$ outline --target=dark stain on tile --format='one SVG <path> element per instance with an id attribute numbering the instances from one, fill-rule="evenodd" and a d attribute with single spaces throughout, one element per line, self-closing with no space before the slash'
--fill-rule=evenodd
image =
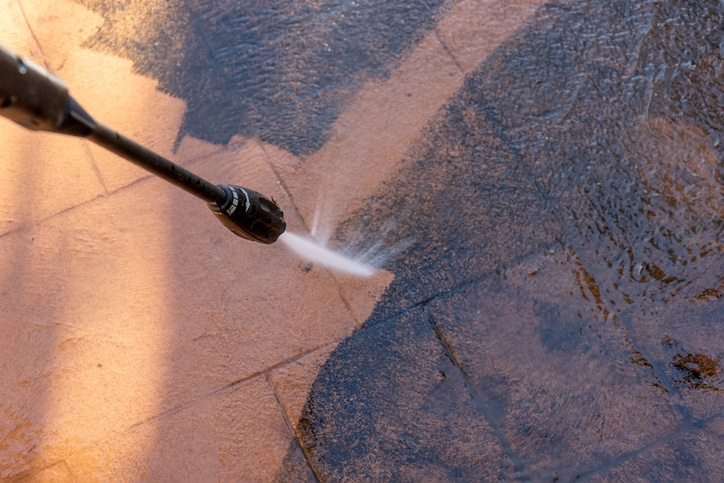
<path id="1" fill-rule="evenodd" d="M 705 389 L 721 391 L 724 389 L 710 383 L 719 374 L 720 370 L 719 364 L 722 359 L 719 357 L 715 358 L 699 353 L 694 354 L 690 353 L 685 355 L 677 354 L 671 362 L 672 366 L 679 370 L 683 376 L 683 380 L 688 384 L 690 388 L 699 389 Z"/>

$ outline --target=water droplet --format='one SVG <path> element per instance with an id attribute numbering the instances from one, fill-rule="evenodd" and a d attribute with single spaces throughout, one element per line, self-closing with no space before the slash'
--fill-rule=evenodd
<path id="1" fill-rule="evenodd" d="M 23 59 L 17 59 L 17 68 L 21 75 L 22 74 L 26 74 L 28 70 L 27 66 L 25 64 L 22 60 Z"/>

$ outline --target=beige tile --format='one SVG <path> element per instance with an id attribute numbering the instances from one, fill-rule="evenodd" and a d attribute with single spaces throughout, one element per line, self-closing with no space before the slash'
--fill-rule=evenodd
<path id="1" fill-rule="evenodd" d="M 236 238 L 213 218 L 204 203 L 85 141 L 46 134 L 30 133 L 8 123 L 0 125 L 0 135 L 9 147 L 0 168 L 0 236 L 0 311 L 0 398 L 3 412 L 0 424 L 0 477 L 60 478 L 70 472 L 77 481 L 128 480 L 270 480 L 276 474 L 292 440 L 267 374 L 291 423 L 296 424 L 314 379 L 330 352 L 368 316 L 394 275 L 383 271 L 368 280 L 344 279 L 294 257 L 280 244 L 265 246 Z M 68 83 L 75 98 L 100 121 L 201 174 L 212 182 L 239 184 L 273 196 L 285 210 L 290 229 L 304 234 L 319 208 L 327 213 L 322 225 L 331 231 L 399 168 L 419 132 L 465 80 L 455 61 L 464 67 L 477 65 L 515 27 L 500 15 L 494 38 L 482 36 L 473 27 L 499 4 L 462 3 L 415 49 L 386 82 L 368 82 L 336 122 L 329 143 L 305 162 L 260 141 L 235 138 L 224 148 L 185 136 L 175 154 L 173 148 L 186 105 L 158 91 L 156 81 L 134 74 L 131 61 L 80 47 L 101 26 L 102 18 L 72 1 L 25 0 L 21 3 L 1 0 L 4 42 L 37 60 Z M 467 34 L 452 35 L 460 21 L 470 26 Z M 471 38 L 481 46 L 468 47 Z"/>
<path id="2" fill-rule="evenodd" d="M 50 70 L 68 84 L 71 94 L 93 118 L 162 155 L 177 161 L 182 160 L 172 151 L 186 106 L 184 101 L 173 98 L 157 90 L 158 81 L 133 73 L 132 61 L 117 56 L 98 52 L 81 47 L 84 41 L 98 29 L 103 21 L 102 17 L 71 1 L 23 0 L 24 8 L 29 23 L 39 42 Z M 87 143 L 107 189 L 112 192 L 148 175 L 146 171 L 91 143 Z"/>
<path id="3" fill-rule="evenodd" d="M 270 379 L 290 422 L 295 430 L 313 384 L 322 366 L 336 346 L 335 344 L 323 347 L 318 350 L 271 371 Z"/>
<path id="4" fill-rule="evenodd" d="M 0 235 L 17 229 L 102 195 L 104 190 L 95 171 L 87 148 L 77 140 L 52 134 L 29 131 L 1 117 L 0 122 L 0 136 L 3 148 L 0 154 Z M 1 1 L 0 6 L 3 14 L 0 18 L 3 45 L 32 60 L 41 66 L 45 65 L 43 53 L 25 20 L 25 11 L 17 1 Z"/>
<path id="5" fill-rule="evenodd" d="M 84 446 L 52 447 L 53 457 L 62 458 L 62 463 L 78 482 L 121 481 L 272 481 L 286 454 L 292 438 L 274 394 L 264 377 L 257 377 L 247 382 L 198 400 L 180 409 L 150 420 L 123 432 Z"/>
<path id="6" fill-rule="evenodd" d="M 305 163 L 295 163 L 293 157 L 272 146 L 265 147 L 304 218 L 310 226 L 315 212 L 324 211 L 328 216 L 330 225 L 335 225 L 345 214 L 359 207 L 360 203 L 398 170 L 412 144 L 437 111 L 460 87 L 465 79 L 460 67 L 467 73 L 478 65 L 530 17 L 542 2 L 484 2 L 468 1 L 459 3 L 440 22 L 435 31 L 428 34 L 385 82 L 371 81 L 364 86 L 334 124 L 330 140 Z"/>
<path id="7" fill-rule="evenodd" d="M 13 428 L 27 424 L 20 449 L 11 453 L 0 451 L 0 461 L 24 452 L 29 460 L 16 460 L 0 473 L 1 477 L 54 463 L 62 458 L 54 456 L 54 448 L 84 445 L 119 431 L 155 412 L 164 375 L 163 359 L 168 322 L 163 290 L 167 286 L 166 257 L 163 247 L 165 228 L 163 223 L 140 225 L 131 213 L 123 214 L 122 197 L 114 199 L 103 198 L 46 220 L 29 229 L 17 231 L 0 239 L 3 253 L 11 255 L 0 260 L 0 311 L 3 315 L 0 328 L 4 336 L 0 346 L 0 357 L 3 409 L 14 416 Z M 133 212 L 144 210 L 129 203 L 124 208 Z M 8 435 L 3 427 L 1 439 Z"/>
<path id="8" fill-rule="evenodd" d="M 176 206 L 194 218 L 205 222 L 179 226 L 172 243 L 175 256 L 183 262 L 175 266 L 173 278 L 176 295 L 172 312 L 185 321 L 174 328 L 176 340 L 174 353 L 170 357 L 180 385 L 175 392 L 197 391 L 203 381 L 209 381 L 210 387 L 218 387 L 309 351 L 344 338 L 356 327 L 356 321 L 341 299 L 337 284 L 324 269 L 315 267 L 308 271 L 306 262 L 300 261 L 279 243 L 269 246 L 248 242 L 232 235 L 210 216 L 206 207 L 193 200 L 194 204 L 183 202 Z M 282 202 L 285 196 L 269 169 L 268 163 L 256 144 L 249 143 L 219 154 L 208 166 L 201 162 L 190 165 L 210 179 L 242 185 L 262 192 Z M 302 223 L 287 209 L 289 229 L 298 231 Z M 211 364 L 221 371 L 209 370 L 204 364 Z"/>
<path id="9" fill-rule="evenodd" d="M 17 0 L 0 0 L 0 10 L 3 14 L 0 18 L 0 30 L 2 33 L 2 41 L 1 45 L 16 51 L 25 56 L 40 60 L 38 61 L 42 65 L 43 60 L 41 51 L 26 21 L 24 10 L 21 5 Z"/>
<path id="10" fill-rule="evenodd" d="M 315 212 L 324 212 L 326 228 L 330 232 L 386 179 L 396 172 L 410 145 L 435 112 L 462 84 L 463 76 L 434 34 L 429 34 L 386 82 L 370 81 L 360 91 L 331 128 L 332 134 L 328 142 L 302 165 L 280 149 L 268 145 L 264 146 L 307 224 L 311 227 Z"/>
<path id="11" fill-rule="evenodd" d="M 0 235 L 21 228 L 104 195 L 105 191 L 96 172 L 86 146 L 79 140 L 63 137 L 56 134 L 29 131 L 3 118 L 0 122 L 0 137 L 3 141 L 3 148 L 0 154 Z"/>
<path id="12" fill-rule="evenodd" d="M 341 298 L 337 283 L 321 268 L 306 271 L 306 266 L 278 244 L 266 246 L 237 238 L 216 221 L 204 203 L 158 179 L 152 178 L 128 188 L 57 215 L 32 227 L 0 238 L 0 249 L 9 256 L 0 260 L 0 310 L 4 315 L 0 325 L 4 337 L 0 343 L 0 393 L 6 409 L 15 415 L 16 423 L 2 429 L 4 435 L 26 428 L 18 448 L 0 448 L 0 460 L 30 451 L 29 460 L 4 469 L 3 477 L 55 462 L 98 441 L 104 440 L 154 416 L 189 404 L 220 389 L 317 348 L 335 343 L 352 333 L 357 323 Z M 280 199 L 284 196 L 259 146 L 253 143 L 224 151 L 206 161 L 202 159 L 191 165 L 215 180 L 241 183 Z M 292 216 L 288 217 L 292 227 L 302 224 Z"/>

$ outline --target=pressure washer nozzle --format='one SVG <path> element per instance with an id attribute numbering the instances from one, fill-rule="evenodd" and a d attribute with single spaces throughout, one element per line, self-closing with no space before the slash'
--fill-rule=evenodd
<path id="1" fill-rule="evenodd" d="M 37 65 L 0 46 L 0 116 L 9 118 L 27 128 L 67 134 L 86 138 L 204 200 L 224 225 L 237 235 L 246 239 L 267 244 L 274 243 L 286 229 L 283 213 L 274 201 L 257 192 L 234 185 L 215 185 L 91 118 L 69 94 L 66 84 Z"/>
<path id="2" fill-rule="evenodd" d="M 283 212 L 273 200 L 258 192 L 238 186 L 222 184 L 218 186 L 227 194 L 225 202 L 221 205 L 213 202 L 207 204 L 213 213 L 218 217 L 222 224 L 237 235 L 246 239 L 267 244 L 274 243 L 286 229 Z"/>

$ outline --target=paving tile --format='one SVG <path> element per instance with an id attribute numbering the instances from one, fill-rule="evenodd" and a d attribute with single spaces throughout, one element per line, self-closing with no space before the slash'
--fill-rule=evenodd
<path id="1" fill-rule="evenodd" d="M 71 93 L 93 117 L 150 148 L 181 163 L 218 149 L 207 144 L 202 149 L 200 143 L 187 143 L 175 154 L 172 149 L 186 104 L 159 92 L 155 81 L 132 74 L 130 61 L 80 48 L 80 43 L 100 25 L 101 18 L 72 2 L 47 2 L 28 0 L 21 4 L 8 5 L 13 25 L 6 28 L 8 45 L 60 77 L 69 85 Z M 11 140 L 6 146 L 2 177 L 4 184 L 15 187 L 2 190 L 8 198 L 2 202 L 4 215 L 2 233 L 20 227 L 23 220 L 38 220 L 125 186 L 150 174 L 117 156 L 81 139 L 31 132 L 3 123 L 4 138 Z M 28 200 L 25 193 L 44 193 Z M 30 38 L 33 42 L 23 42 L 22 38 Z"/>
<path id="2" fill-rule="evenodd" d="M 422 310 L 415 308 L 397 318 L 357 332 L 338 347 L 315 383 L 324 393 L 313 391 L 298 426 L 304 445 L 309 451 L 312 464 L 322 480 L 421 480 L 428 481 L 509 479 L 515 472 L 495 434 L 467 387 L 465 379 L 448 357 L 439 343 Z"/>
<path id="3" fill-rule="evenodd" d="M 86 147 L 82 144 L 60 136 L 29 131 L 3 118 L 0 122 L 0 136 L 3 140 L 3 151 L 0 157 L 0 235 L 28 225 L 104 194 L 104 189 L 94 168 L 93 162 Z M 3 33 L 3 45 L 45 67 L 45 57 L 26 21 L 26 10 L 18 2 L 4 1 L 0 6 L 4 13 L 0 21 L 0 29 Z"/>
<path id="4" fill-rule="evenodd" d="M 3 152 L 0 157 L 0 235 L 29 226 L 41 220 L 87 202 L 105 194 L 105 190 L 94 167 L 93 161 L 85 145 L 75 140 L 48 133 L 35 133 L 13 124 L 3 118 L 0 124 L 0 134 L 3 140 Z"/>
<path id="5" fill-rule="evenodd" d="M 258 378 L 243 386 L 211 398 L 171 416 L 160 424 L 162 431 L 155 443 L 154 448 L 147 456 L 148 472 L 145 476 L 150 480 L 167 479 L 175 474 L 184 479 L 194 480 L 205 479 L 212 473 L 222 480 L 241 480 L 270 481 L 281 464 L 292 436 L 282 416 L 280 408 L 266 380 Z"/>
<path id="6" fill-rule="evenodd" d="M 42 53 L 27 23 L 24 10 L 19 2 L 12 0 L 2 0 L 1 4 L 4 14 L 0 20 L 0 26 L 2 26 L 3 36 L 3 46 L 23 53 L 23 55 L 35 58 L 42 59 Z"/>
<path id="7" fill-rule="evenodd" d="M 408 154 L 410 160 L 370 197 L 340 231 L 342 239 L 359 232 L 376 233 L 394 219 L 391 244 L 412 237 L 416 241 L 390 269 L 396 277 L 362 330 L 340 345 L 326 363 L 313 387 L 307 409 L 317 423 L 308 431 L 346 447 L 337 454 L 324 454 L 327 461 L 355 461 L 375 454 L 375 448 L 358 444 L 346 432 L 360 423 L 340 403 L 361 398 L 354 408 L 382 407 L 397 395 L 383 375 L 369 375 L 368 362 L 389 335 L 376 329 L 409 306 L 427 305 L 489 414 L 524 471 L 518 477 L 569 479 L 666 441 L 671 434 L 695 428 L 720 408 L 720 378 L 717 322 L 720 318 L 720 186 L 716 160 L 722 156 L 717 110 L 691 109 L 691 99 L 713 99 L 710 88 L 719 93 L 718 69 L 721 13 L 715 2 L 701 2 L 689 12 L 683 4 L 654 2 L 609 4 L 585 3 L 545 5 L 469 76 L 455 98 L 449 100 Z M 554 244 L 566 254 L 547 265 L 541 257 Z M 455 53 L 455 35 L 438 26 L 439 39 Z M 417 360 L 396 360 L 396 371 L 410 371 Z M 702 68 L 684 68 L 694 50 Z M 654 201 L 653 188 L 676 199 L 668 208 L 666 196 Z M 669 73 L 674 77 L 680 91 L 670 88 Z M 678 388 L 680 379 L 699 388 Z M 377 433 L 377 438 L 386 444 L 388 435 Z M 673 360 L 679 352 L 692 358 Z"/>
<path id="8" fill-rule="evenodd" d="M 367 82 L 332 126 L 330 139 L 318 152 L 301 160 L 273 146 L 266 147 L 309 227 L 316 213 L 325 217 L 326 235 L 331 235 L 348 210 L 361 204 L 378 189 L 381 182 L 398 172 L 409 160 L 406 155 L 432 117 L 462 85 L 464 78 L 458 62 L 465 62 L 465 72 L 475 67 L 516 28 L 526 20 L 526 15 L 515 16 L 517 3 L 499 10 L 500 5 L 475 2 L 460 2 L 451 12 L 447 12 L 434 31 L 426 36 L 384 82 L 376 81 Z M 498 28 L 481 30 L 478 25 L 482 18 Z M 490 19 L 490 13 L 501 13 L 510 17 Z M 465 42 L 459 39 L 447 39 L 446 34 L 464 36 Z M 440 44 L 439 36 L 443 38 L 445 45 Z"/>
<path id="9" fill-rule="evenodd" d="M 312 226 L 315 212 L 322 216 L 323 235 L 332 236 L 337 225 L 385 180 L 398 170 L 411 143 L 417 138 L 429 119 L 463 82 L 463 76 L 434 34 L 428 34 L 399 67 L 384 82 L 373 80 L 366 83 L 332 126 L 330 139 L 320 150 L 303 160 L 290 157 L 272 147 L 267 148 L 272 160 L 293 197 L 297 206 L 308 225 Z"/>
<path id="10" fill-rule="evenodd" d="M 724 306 L 720 299 L 702 300 L 683 299 L 667 303 L 665 307 L 647 308 L 646 312 L 633 319 L 631 333 L 643 360 L 655 367 L 663 389 L 667 391 L 680 408 L 681 412 L 694 424 L 719 413 L 724 405 L 724 353 L 721 344 L 724 332 L 720 322 L 724 314 Z"/>
<path id="11" fill-rule="evenodd" d="M 291 444 L 279 470 L 275 476 L 274 481 L 289 483 L 298 483 L 317 482 L 319 479 L 306 461 L 305 456 L 297 442 L 296 441 Z"/>
<path id="12" fill-rule="evenodd" d="M 661 59 L 663 49 L 672 49 L 673 56 L 691 42 L 692 30 L 672 8 L 640 3 L 619 11 L 580 5 L 567 10 L 548 5 L 536 13 L 537 26 L 516 36 L 516 45 L 505 46 L 489 59 L 489 68 L 475 73 L 469 82 L 480 93 L 479 100 L 490 105 L 491 119 L 500 123 L 499 134 L 516 151 L 524 171 L 530 176 L 563 227 L 562 241 L 571 245 L 582 265 L 580 272 L 589 287 L 589 296 L 596 300 L 595 320 L 621 324 L 638 363 L 651 367 L 654 382 L 667 392 L 684 417 L 703 418 L 716 412 L 721 400 L 717 390 L 704 391 L 679 388 L 682 373 L 672 365 L 678 353 L 715 361 L 722 352 L 701 340 L 706 337 L 717 340 L 719 277 L 721 186 L 712 180 L 719 178 L 717 143 L 706 120 L 689 113 L 685 117 L 672 92 L 668 106 L 664 106 L 651 63 L 672 62 L 672 57 Z M 709 81 L 688 82 L 694 96 Z M 716 388 L 721 384 L 717 376 L 707 379 Z M 526 72 L 536 72 L 535 83 Z M 552 51 L 541 45 L 557 45 Z"/>
<path id="13" fill-rule="evenodd" d="M 184 263 L 176 268 L 174 279 L 190 285 L 180 289 L 182 294 L 191 289 L 195 295 L 195 299 L 179 300 L 178 314 L 188 315 L 203 310 L 204 317 L 215 319 L 212 325 L 189 324 L 178 330 L 184 332 L 183 339 L 190 345 L 188 349 L 178 346 L 176 363 L 183 367 L 178 373 L 197 372 L 189 356 L 189 350 L 197 351 L 201 357 L 213 357 L 222 368 L 227 364 L 240 377 L 339 340 L 349 334 L 357 324 L 341 297 L 337 284 L 322 267 L 309 268 L 307 262 L 299 260 L 280 244 L 269 246 L 247 243 L 232 236 L 222 227 L 200 225 L 192 228 L 177 226 L 178 240 Z M 261 170 L 255 167 L 267 162 L 262 153 L 252 143 L 224 156 L 216 156 L 214 165 L 208 170 L 199 166 L 197 170 L 210 178 L 242 183 L 278 199 L 283 206 L 284 195 L 266 167 Z M 304 230 L 292 212 L 288 217 L 289 229 L 294 231 Z M 202 241 L 196 248 L 186 248 L 183 239 L 190 236 Z M 258 361 L 253 359 L 267 350 L 268 354 Z M 208 216 L 203 205 L 199 217 Z M 282 269 L 276 275 L 274 266 Z M 208 273 L 214 274 L 209 284 Z M 247 352 L 250 357 L 237 357 Z M 199 273 L 199 266 L 208 268 Z M 252 291 L 249 282 L 257 285 Z M 301 317 L 300 310 L 308 316 Z"/>
<path id="14" fill-rule="evenodd" d="M 633 454 L 621 462 L 616 461 L 609 467 L 581 475 L 585 480 L 606 482 L 630 480 L 631 475 L 645 475 L 645 479 L 651 481 L 667 481 L 673 478 L 694 481 L 721 481 L 724 475 L 719 461 L 724 457 L 724 442 L 721 429 L 721 416 L 703 428 L 689 431 L 662 442 L 639 454 Z"/>
<path id="15" fill-rule="evenodd" d="M 182 408 L 87 445 L 53 448 L 52 453 L 63 460 L 74 476 L 74 481 L 85 482 L 115 480 L 175 481 L 198 481 L 212 479 L 227 481 L 272 481 L 292 438 L 273 393 L 264 377 L 258 377 L 234 387 L 206 397 Z"/>
<path id="16" fill-rule="evenodd" d="M 676 104 L 683 94 L 670 94 L 667 107 L 650 67 L 672 62 L 673 57 L 659 58 L 664 49 L 672 49 L 671 57 L 686 46 L 693 30 L 682 23 L 679 15 L 668 7 L 640 4 L 627 11 L 602 10 L 597 17 L 597 7 L 563 10 L 548 5 L 536 14 L 541 27 L 529 30 L 519 37 L 520 48 L 502 49 L 489 60 L 496 69 L 476 73 L 472 80 L 502 126 L 500 132 L 518 151 L 528 172 L 564 227 L 562 240 L 573 246 L 598 307 L 597 321 L 620 323 L 636 355 L 631 358 L 652 369 L 654 383 L 667 392 L 684 419 L 706 418 L 721 408 L 720 377 L 711 375 L 694 388 L 684 380 L 687 373 L 673 366 L 680 356 L 714 363 L 722 352 L 710 342 L 719 340 L 720 234 L 721 186 L 713 180 L 720 178 L 717 145 L 706 120 L 689 112 L 686 116 Z M 685 88 L 697 92 L 707 81 L 689 82 Z M 554 44 L 559 47 L 542 55 L 538 46 Z M 536 83 L 531 83 L 525 69 L 538 72 Z M 676 42 L 665 43 L 669 35 L 676 35 Z M 596 16 L 596 22 L 580 21 Z"/>
<path id="17" fill-rule="evenodd" d="M 377 303 L 394 279 L 394 274 L 385 270 L 381 269 L 376 271 L 374 275 L 368 278 L 343 277 L 337 277 L 340 293 L 359 326 L 370 317 L 374 310 Z"/>
<path id="18" fill-rule="evenodd" d="M 342 239 L 362 237 L 366 234 L 388 233 L 382 247 L 408 246 L 403 256 L 389 265 L 396 277 L 377 308 L 374 321 L 451 289 L 457 285 L 482 277 L 535 252 L 547 249 L 561 234 L 560 224 L 548 210 L 535 185 L 520 169 L 514 152 L 495 135 L 495 130 L 488 120 L 484 107 L 477 102 L 474 85 L 467 83 L 435 117 L 419 139 L 411 148 L 407 165 L 379 187 L 352 215 L 340 231 Z"/>
<path id="19" fill-rule="evenodd" d="M 717 81 L 692 77 L 685 90 L 665 96 L 654 71 L 664 65 L 672 65 L 710 27 L 694 28 L 679 13 L 680 6 L 640 3 L 616 9 L 580 4 L 565 10 L 549 4 L 536 14 L 536 27 L 517 35 L 516 43 L 500 50 L 488 60 L 489 68 L 476 73 L 471 81 L 499 124 L 500 133 L 518 153 L 525 168 L 565 228 L 567 242 L 575 246 L 578 255 L 601 287 L 603 298 L 620 306 L 627 304 L 622 293 L 634 300 L 637 294 L 664 298 L 677 284 L 654 291 L 653 284 L 630 280 L 635 266 L 656 265 L 663 281 L 690 272 L 704 273 L 706 261 L 699 261 L 693 271 L 687 249 L 700 250 L 702 244 L 717 239 L 717 217 L 720 186 L 699 179 L 717 179 L 716 168 L 721 149 L 709 118 L 686 111 L 684 98 L 706 96 L 701 91 Z M 666 192 L 678 193 L 676 188 L 662 189 L 666 178 L 688 193 L 666 198 Z M 679 206 L 669 210 L 665 200 L 675 199 Z M 677 242 L 670 234 L 682 232 L 687 236 Z M 702 204 L 691 201 L 695 199 L 707 200 Z M 556 45 L 552 50 L 542 45 Z"/>
<path id="20" fill-rule="evenodd" d="M 210 4 L 203 2 L 145 2 L 119 5 L 97 0 L 81 0 L 89 9 L 103 15 L 106 21 L 88 43 L 93 49 L 110 51 L 131 58 L 138 72 L 159 80 L 162 90 L 190 103 L 180 132 L 224 146 L 235 135 L 256 136 L 297 155 L 309 155 L 324 145 L 328 138 L 328 128 L 342 111 L 353 93 L 369 78 L 384 79 L 391 69 L 434 26 L 437 12 L 444 9 L 443 0 L 392 1 L 382 5 L 372 2 L 339 3 L 335 1 L 309 2 L 224 3 Z"/>
<path id="21" fill-rule="evenodd" d="M 281 245 L 264 247 L 236 239 L 217 223 L 201 202 L 81 140 L 28 133 L 10 124 L 0 127 L 10 149 L 0 174 L 0 331 L 0 476 L 40 480 L 204 479 L 308 481 L 320 478 L 441 480 L 674 478 L 719 481 L 722 431 L 721 298 L 721 113 L 698 106 L 715 104 L 720 89 L 721 11 L 718 1 L 574 3 L 434 1 L 346 4 L 285 2 L 303 22 L 266 22 L 276 2 L 251 5 L 151 2 L 1 0 L 3 41 L 60 75 L 92 115 L 215 182 L 236 182 L 274 196 L 284 208 L 292 231 L 325 237 L 358 256 L 388 256 L 387 271 L 368 281 L 345 279 L 290 255 Z M 269 54 L 270 63 L 242 62 L 260 52 Z"/>
<path id="22" fill-rule="evenodd" d="M 329 345 L 272 370 L 268 376 L 294 430 L 298 430 L 299 419 L 312 385 L 318 374 L 321 367 L 334 349 L 336 345 Z"/>
<path id="23" fill-rule="evenodd" d="M 24 0 L 28 22 L 42 47 L 49 69 L 67 83 L 71 94 L 93 118 L 158 153 L 180 163 L 188 159 L 217 149 L 210 145 L 201 153 L 197 150 L 189 153 L 177 152 L 178 132 L 186 107 L 186 103 L 158 90 L 158 81 L 134 73 L 131 61 L 112 54 L 93 51 L 82 47 L 87 39 L 99 29 L 104 19 L 75 2 L 66 1 L 50 2 L 43 0 Z M 92 143 L 86 143 L 106 188 L 112 192 L 150 174 Z M 80 32 L 76 26 L 81 25 Z"/>
<path id="24" fill-rule="evenodd" d="M 578 253 L 589 265 L 601 260 L 614 262 L 620 254 L 622 240 L 630 241 L 642 231 L 635 201 L 636 189 L 635 161 L 621 152 L 621 143 L 645 105 L 646 78 L 635 75 L 637 54 L 651 25 L 654 8 L 649 2 L 614 9 L 592 4 L 579 4 L 566 8 L 547 4 L 537 12 L 529 28 L 523 30 L 488 59 L 484 68 L 477 71 L 470 80 L 480 102 L 486 105 L 499 136 L 517 152 L 522 169 L 530 177 L 566 229 L 567 238 L 579 248 L 585 245 L 592 253 Z M 580 233 L 580 240 L 575 240 L 572 233 Z"/>
<path id="25" fill-rule="evenodd" d="M 0 240 L 4 256 L 0 289 L 3 318 L 2 379 L 4 409 L 12 417 L 3 434 L 21 430 L 23 450 L 50 464 L 45 455 L 60 447 L 82 447 L 166 411 L 183 406 L 209 393 L 348 336 L 358 323 L 341 298 L 338 286 L 327 272 L 317 267 L 310 270 L 280 245 L 264 246 L 239 239 L 218 223 L 202 202 L 160 180 L 153 178 L 50 218 L 32 228 L 11 233 Z M 216 179 L 243 182 L 279 199 L 284 197 L 263 154 L 252 143 L 221 153 L 212 168 L 193 167 Z M 5 470 L 4 476 L 27 470 L 21 460 Z M 16 448 L 5 448 L 4 455 L 16 454 Z M 291 228 L 302 223 L 289 216 Z"/>
<path id="26" fill-rule="evenodd" d="M 165 229 L 153 223 L 138 231 L 138 218 L 119 216 L 119 206 L 106 198 L 51 218 L 29 230 L 17 231 L 2 238 L 3 252 L 14 256 L 3 260 L 1 286 L 2 330 L 5 335 L 2 342 L 3 409 L 12 417 L 14 427 L 28 426 L 22 445 L 30 457 L 37 459 L 47 446 L 62 444 L 67 438 L 85 441 L 124 427 L 150 415 L 156 402 L 156 385 L 160 384 L 159 349 L 165 335 L 162 287 L 165 281 L 163 248 L 148 242 L 148 238 L 162 241 Z M 16 464 L 30 464 L 21 460 L 12 463 L 3 476 L 22 470 Z M 132 235 L 144 232 L 142 240 Z"/>
<path id="27" fill-rule="evenodd" d="M 650 368 L 634 364 L 626 332 L 618 324 L 596 320 L 593 316 L 598 310 L 592 297 L 581 298 L 582 285 L 576 260 L 569 252 L 560 251 L 552 255 L 532 258 L 525 263 L 453 294 L 433 301 L 429 309 L 444 338 L 477 391 L 486 398 L 501 430 L 533 479 L 561 478 L 567 480 L 583 469 L 594 467 L 618 455 L 650 444 L 674 429 L 682 420 L 670 398 L 653 384 Z"/>
<path id="28" fill-rule="evenodd" d="M 63 70 L 66 61 L 82 49 L 80 47 L 84 40 L 98 29 L 102 23 L 102 18 L 72 1 L 62 0 L 55 2 L 47 0 L 18 0 L 17 3 L 22 10 L 24 19 L 33 39 L 38 43 L 38 47 L 43 58 L 43 66 L 56 75 Z"/>

